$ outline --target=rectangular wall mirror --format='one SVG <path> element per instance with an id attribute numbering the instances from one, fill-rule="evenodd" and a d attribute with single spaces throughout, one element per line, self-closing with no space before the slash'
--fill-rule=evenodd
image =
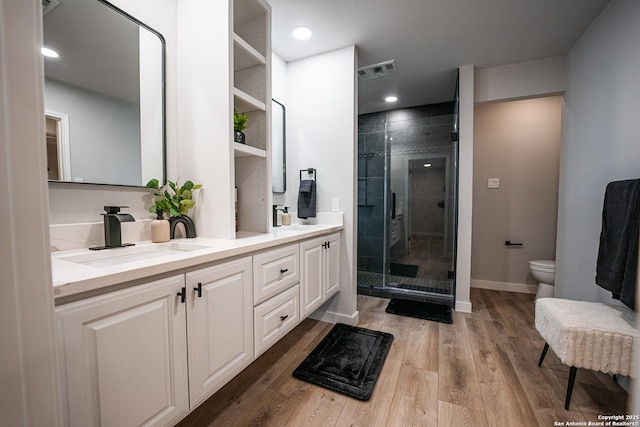
<path id="1" fill-rule="evenodd" d="M 285 109 L 284 105 L 272 99 L 272 185 L 274 193 L 284 193 L 286 189 L 286 128 Z"/>
<path id="2" fill-rule="evenodd" d="M 45 114 L 47 121 L 47 150 L 49 179 L 55 181 L 136 186 L 143 186 L 153 177 L 165 183 L 165 41 L 161 34 L 104 0 L 42 0 L 44 47 L 56 53 L 45 52 Z"/>

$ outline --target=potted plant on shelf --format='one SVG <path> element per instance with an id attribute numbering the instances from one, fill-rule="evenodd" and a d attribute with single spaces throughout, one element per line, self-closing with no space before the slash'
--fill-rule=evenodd
<path id="1" fill-rule="evenodd" d="M 188 180 L 181 185 L 177 182 L 167 181 L 168 188 L 160 187 L 158 179 L 151 179 L 145 186 L 154 190 L 155 201 L 148 211 L 154 213 L 164 212 L 169 213 L 170 233 L 172 239 L 175 234 L 175 228 L 178 223 L 182 223 L 185 227 L 186 237 L 191 238 L 196 237 L 195 226 L 191 218 L 187 215 L 189 210 L 197 204 L 193 199 L 193 192 L 201 188 L 203 184 L 194 184 L 192 181 Z"/>
<path id="2" fill-rule="evenodd" d="M 234 107 L 234 141 L 240 143 L 245 144 L 245 134 L 242 132 L 246 127 L 248 119 L 246 113 L 239 113 Z"/>

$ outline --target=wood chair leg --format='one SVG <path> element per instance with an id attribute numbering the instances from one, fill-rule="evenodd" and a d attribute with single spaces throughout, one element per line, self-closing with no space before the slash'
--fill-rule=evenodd
<path id="1" fill-rule="evenodd" d="M 540 359 L 539 358 L 538 366 L 542 366 L 541 365 L 544 359 L 549 348 L 549 344 L 547 343 L 545 343 Z"/>
<path id="2" fill-rule="evenodd" d="M 573 388 L 577 371 L 577 369 L 575 366 L 571 366 L 570 369 L 570 373 L 568 383 L 566 396 L 565 403 L 565 410 L 568 410 L 570 403 Z"/>

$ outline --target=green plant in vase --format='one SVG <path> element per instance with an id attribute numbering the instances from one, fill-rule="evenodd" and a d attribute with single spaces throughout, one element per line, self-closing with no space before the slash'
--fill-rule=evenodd
<path id="1" fill-rule="evenodd" d="M 201 188 L 203 184 L 195 184 L 188 179 L 184 184 L 180 185 L 176 179 L 176 182 L 171 181 L 167 181 L 168 189 L 164 187 L 159 187 L 159 181 L 156 179 L 151 179 L 145 186 L 155 190 L 154 195 L 156 199 L 148 212 L 155 213 L 159 209 L 166 213 L 168 213 L 172 216 L 187 215 L 189 210 L 197 204 L 193 199 L 193 192 Z"/>
<path id="2" fill-rule="evenodd" d="M 158 213 L 158 219 L 161 219 L 160 212 L 165 212 L 170 214 L 169 222 L 170 224 L 170 238 L 174 238 L 176 225 L 181 222 L 185 228 L 185 233 L 187 238 L 192 238 L 196 237 L 195 225 L 188 215 L 188 211 L 197 204 L 193 199 L 193 192 L 201 188 L 203 184 L 195 184 L 189 180 L 180 186 L 179 182 L 167 181 L 168 188 L 160 187 L 158 179 L 151 179 L 145 186 L 154 190 L 155 200 L 148 212 Z"/>
<path id="3" fill-rule="evenodd" d="M 240 143 L 245 144 L 245 134 L 242 132 L 246 127 L 248 119 L 246 113 L 239 113 L 234 107 L 234 141 Z"/>

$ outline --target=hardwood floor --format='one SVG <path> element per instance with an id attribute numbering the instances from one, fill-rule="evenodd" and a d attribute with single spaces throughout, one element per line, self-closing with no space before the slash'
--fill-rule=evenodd
<path id="1" fill-rule="evenodd" d="M 333 326 L 329 324 L 307 319 L 222 389 L 181 422 L 179 426 L 391 426 L 554 426 L 554 421 L 598 421 L 598 414 L 627 414 L 627 393 L 608 375 L 579 369 L 569 411 L 563 409 L 569 369 L 550 350 L 541 368 L 536 365 L 544 343 L 535 329 L 533 295 L 484 290 L 471 288 L 473 314 L 454 312 L 454 324 L 445 324 L 388 314 L 384 311 L 389 300 L 358 295 L 361 327 L 392 333 L 395 338 L 370 402 L 363 402 L 293 378 L 290 374 Z"/>

